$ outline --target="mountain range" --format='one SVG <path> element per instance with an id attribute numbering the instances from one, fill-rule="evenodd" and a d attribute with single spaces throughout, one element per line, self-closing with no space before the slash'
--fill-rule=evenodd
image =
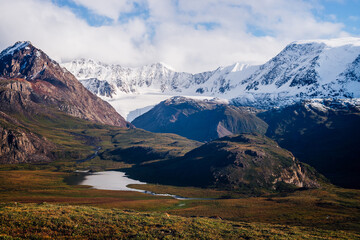
<path id="1" fill-rule="evenodd" d="M 177 72 L 160 63 L 138 68 L 124 68 L 118 65 L 109 65 L 94 61 L 83 59 L 64 64 L 73 72 L 88 89 L 107 100 L 118 109 L 128 103 L 123 96 L 131 96 L 131 101 L 136 101 L 138 96 L 155 94 L 157 98 L 151 101 L 146 99 L 140 109 L 133 109 L 129 116 L 135 126 L 154 132 L 175 133 L 185 137 L 202 141 L 208 141 L 231 134 L 248 133 L 261 133 L 277 141 L 281 146 L 291 151 L 298 159 L 315 167 L 333 182 L 342 186 L 359 188 L 356 170 L 360 168 L 357 159 L 359 155 L 357 148 L 360 134 L 357 127 L 360 123 L 359 114 L 360 80 L 360 38 L 343 38 L 338 39 L 297 41 L 290 44 L 274 57 L 262 65 L 251 66 L 238 63 L 211 71 L 195 74 Z M 254 110 L 250 113 L 235 107 L 251 107 L 267 111 Z M 221 98 L 227 101 L 205 101 L 199 97 Z M 175 97 L 166 101 L 157 96 L 162 95 L 166 98 L 173 96 L 184 96 L 197 99 Z"/>
<path id="2" fill-rule="evenodd" d="M 137 68 L 130 68 L 98 62 L 93 60 L 81 59 L 61 64 L 80 80 L 86 88 L 114 105 L 121 104 L 116 101 L 125 95 L 148 94 L 160 94 L 172 96 L 200 96 L 224 98 L 230 100 L 234 105 L 255 107 L 265 109 L 287 105 L 303 100 L 317 98 L 360 98 L 360 38 L 343 38 L 337 39 L 293 42 L 284 48 L 281 52 L 264 64 L 255 66 L 237 63 L 226 67 L 220 67 L 216 70 L 194 74 L 175 71 L 163 64 L 159 63 Z M 144 102 L 143 107 L 149 106 L 149 102 Z"/>
<path id="3" fill-rule="evenodd" d="M 359 179 L 353 169 L 359 169 L 357 155 L 359 114 L 360 80 L 360 38 L 342 38 L 340 39 L 296 41 L 290 44 L 274 57 L 262 65 L 251 66 L 238 63 L 211 71 L 196 74 L 177 72 L 160 63 L 138 68 L 124 68 L 118 65 L 109 65 L 99 62 L 83 59 L 64 64 L 88 89 L 109 102 L 118 109 L 128 103 L 123 96 L 131 96 L 131 101 L 137 100 L 137 96 L 156 94 L 157 99 L 145 100 L 141 108 L 132 110 L 129 115 L 135 126 L 156 132 L 174 133 L 201 141 L 209 141 L 229 134 L 250 133 L 262 133 L 278 142 L 283 147 L 291 151 L 299 160 L 314 166 L 333 182 L 342 186 L 358 188 Z M 200 100 L 201 97 L 226 99 L 223 103 Z M 235 107 L 251 107 L 267 111 L 256 110 L 251 113 L 237 109 Z M 170 100 L 160 99 L 159 95 L 165 98 L 173 96 L 186 96 L 194 99 L 176 97 Z"/>

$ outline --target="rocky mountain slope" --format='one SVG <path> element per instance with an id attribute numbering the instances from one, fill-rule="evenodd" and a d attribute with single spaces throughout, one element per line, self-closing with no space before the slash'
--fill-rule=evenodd
<path id="1" fill-rule="evenodd" d="M 18 163 L 41 162 L 48 162 L 54 160 L 54 155 L 52 151 L 55 149 L 55 144 L 49 141 L 45 138 L 28 130 L 16 119 L 8 115 L 3 112 L 0 112 L 0 164 L 8 163 L 6 164 Z"/>
<path id="2" fill-rule="evenodd" d="M 343 38 L 327 40 L 300 41 L 289 44 L 284 50 L 263 65 L 255 66 L 250 66 L 237 63 L 231 66 L 219 68 L 213 71 L 195 74 L 177 72 L 161 64 L 155 64 L 138 68 L 127 68 L 117 65 L 111 65 L 84 59 L 62 64 L 70 71 L 92 92 L 102 96 L 114 99 L 123 94 L 136 93 L 154 93 L 180 96 L 208 96 L 231 99 L 234 104 L 267 108 L 291 104 L 306 99 L 329 97 L 338 98 L 358 98 L 360 90 L 360 38 Z"/>
<path id="3" fill-rule="evenodd" d="M 13 105 L 24 109 L 40 103 L 48 107 L 52 107 L 76 117 L 100 123 L 124 127 L 132 126 L 122 118 L 110 105 L 93 94 L 83 87 L 73 75 L 50 58 L 43 52 L 35 47 L 29 42 L 17 42 L 16 44 L 4 50 L 0 54 L 0 72 L 1 82 L 6 81 L 2 84 L 1 97 L 1 111 L 6 110 L 16 112 L 21 109 L 14 109 Z"/>
<path id="4" fill-rule="evenodd" d="M 360 163 L 359 159 L 360 153 L 360 102 L 357 100 L 345 100 L 320 99 L 316 100 L 309 100 L 279 109 L 272 110 L 258 114 L 269 126 L 266 135 L 277 141 L 281 147 L 285 148 L 292 152 L 300 161 L 307 163 L 314 167 L 333 183 L 343 187 L 360 188 L 360 177 L 358 172 L 360 168 Z"/>
<path id="5" fill-rule="evenodd" d="M 132 174 L 141 179 L 146 181 L 189 186 L 212 187 L 224 189 L 234 190 L 245 193 L 259 194 L 263 191 L 280 191 L 298 188 L 315 188 L 320 186 L 320 182 L 321 176 L 317 174 L 314 169 L 297 161 L 293 155 L 288 151 L 279 147 L 276 142 L 264 136 L 256 134 L 242 134 L 221 138 L 205 144 L 187 153 L 184 157 L 168 161 L 140 166 L 140 170 Z"/>
<path id="6" fill-rule="evenodd" d="M 188 138 L 200 141 L 207 141 L 233 134 L 246 133 L 257 133 L 264 134 L 268 125 L 256 116 L 257 110 L 252 108 L 231 106 L 225 102 L 217 100 L 198 100 L 182 97 L 173 97 L 157 105 L 149 111 L 135 119 L 132 123 L 137 127 L 153 132 L 171 133 L 175 133 Z"/>

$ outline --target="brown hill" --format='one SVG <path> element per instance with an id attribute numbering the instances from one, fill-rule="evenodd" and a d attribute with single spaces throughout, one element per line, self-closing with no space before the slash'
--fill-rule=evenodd
<path id="1" fill-rule="evenodd" d="M 286 191 L 298 188 L 316 188 L 320 186 L 319 179 L 324 179 L 313 168 L 296 160 L 294 156 L 288 151 L 279 147 L 276 142 L 264 136 L 256 134 L 242 134 L 224 137 L 205 144 L 187 153 L 184 157 L 162 162 L 146 164 L 128 172 L 130 175 L 145 181 L 157 183 L 203 187 L 213 187 L 221 189 L 233 190 L 245 193 L 257 194 L 269 191 Z"/>

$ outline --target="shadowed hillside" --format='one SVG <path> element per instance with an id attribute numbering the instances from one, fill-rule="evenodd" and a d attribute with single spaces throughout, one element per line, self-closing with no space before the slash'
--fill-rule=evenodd
<path id="1" fill-rule="evenodd" d="M 232 190 L 245 193 L 258 194 L 264 191 L 289 191 L 299 188 L 318 188 L 323 178 L 314 169 L 307 165 L 298 162 L 289 151 L 281 148 L 272 140 L 264 136 L 253 134 L 242 134 L 240 135 L 230 136 L 218 139 L 205 144 L 189 152 L 183 157 L 163 162 L 146 164 L 129 170 L 130 175 L 145 181 L 156 183 L 171 184 L 186 186 L 209 187 Z"/>
<path id="2" fill-rule="evenodd" d="M 359 106 L 346 101 L 336 100 L 323 100 L 319 101 L 307 101 L 277 110 L 271 110 L 257 115 L 269 124 L 266 135 L 277 141 L 281 147 L 285 148 L 292 152 L 300 161 L 307 163 L 316 168 L 319 172 L 323 174 L 333 183 L 343 187 L 360 188 L 360 177 L 359 173 L 360 165 L 360 110 Z"/>
<path id="3" fill-rule="evenodd" d="M 207 141 L 233 134 L 246 133 L 257 133 L 264 134 L 268 125 L 256 116 L 257 110 L 250 108 L 233 106 L 214 100 L 195 100 L 183 97 L 174 97 L 156 105 L 153 109 L 135 119 L 132 123 L 137 127 L 153 132 L 175 133 L 185 137 L 199 141 Z"/>

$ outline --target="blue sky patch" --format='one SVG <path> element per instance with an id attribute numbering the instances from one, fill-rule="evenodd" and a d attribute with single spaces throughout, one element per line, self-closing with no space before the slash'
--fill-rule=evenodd
<path id="1" fill-rule="evenodd" d="M 195 29 L 204 29 L 208 31 L 213 30 L 216 28 L 220 27 L 220 24 L 215 22 L 202 22 L 195 24 Z"/>
<path id="2" fill-rule="evenodd" d="M 149 18 L 150 15 L 148 7 L 146 4 L 141 4 L 136 2 L 134 3 L 133 4 L 133 11 L 126 13 L 121 13 L 118 20 L 121 23 L 126 23 L 130 21 L 131 19 L 136 18 L 140 18 L 145 20 Z"/>
<path id="3" fill-rule="evenodd" d="M 323 7 L 324 8 L 317 11 L 314 11 L 314 15 L 320 20 L 332 22 L 337 23 L 343 23 L 345 31 L 351 34 L 360 36 L 360 0 L 321 0 L 320 2 Z"/>
<path id="4" fill-rule="evenodd" d="M 77 4 L 71 0 L 52 0 L 52 2 L 56 5 L 60 7 L 68 7 L 78 18 L 83 19 L 91 26 L 98 27 L 106 25 L 110 25 L 114 22 L 111 18 L 97 14 L 85 7 Z"/>
<path id="5" fill-rule="evenodd" d="M 344 27 L 343 30 L 353 35 L 360 36 L 360 0 L 318 0 L 318 2 L 323 8 L 314 8 L 312 12 L 317 20 L 326 22 L 337 23 L 343 23 Z M 99 27 L 106 25 L 111 25 L 117 22 L 123 24 L 128 22 L 135 18 L 139 18 L 144 20 L 148 20 L 150 16 L 149 8 L 146 1 L 136 2 L 133 3 L 133 8 L 131 12 L 121 13 L 119 18 L 115 21 L 109 17 L 100 15 L 95 13 L 91 10 L 81 5 L 76 4 L 73 0 L 50 0 L 59 7 L 67 7 L 79 18 L 83 19 L 91 26 Z M 220 23 L 214 22 L 196 22 L 192 24 L 195 29 L 204 29 L 208 31 L 221 27 Z M 258 37 L 271 35 L 271 32 L 255 26 L 250 25 L 246 27 L 248 32 Z M 172 0 L 179 14 L 185 14 L 189 16 L 196 15 L 196 12 L 191 11 L 184 13 L 179 10 L 179 4 L 178 0 Z M 234 6 L 235 7 L 239 7 L 243 8 L 247 6 L 244 5 Z M 314 0 L 303 0 L 310 3 Z M 150 28 L 152 23 L 148 22 L 147 24 Z M 251 11 L 250 7 L 248 5 L 249 11 Z"/>

